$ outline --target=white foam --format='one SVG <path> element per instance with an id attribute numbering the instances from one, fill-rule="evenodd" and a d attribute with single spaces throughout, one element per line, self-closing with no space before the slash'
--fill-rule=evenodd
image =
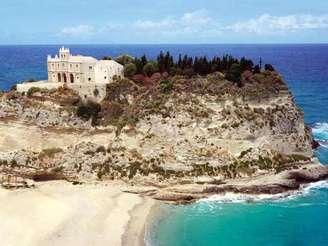
<path id="1" fill-rule="evenodd" d="M 325 123 L 316 123 L 312 129 L 312 131 L 315 136 L 318 140 L 328 140 L 328 123 L 324 122 Z"/>
<path id="2" fill-rule="evenodd" d="M 326 179 L 325 181 L 321 181 L 305 185 L 303 185 L 301 189 L 296 191 L 289 192 L 278 194 L 271 195 L 269 194 L 263 194 L 257 195 L 245 194 L 226 192 L 228 193 L 214 195 L 208 198 L 203 199 L 198 202 L 206 202 L 225 203 L 223 204 L 230 203 L 245 203 L 275 201 L 283 201 L 297 198 L 297 197 L 310 195 L 310 193 L 320 189 L 328 189 L 328 182 Z"/>
<path id="3" fill-rule="evenodd" d="M 303 194 L 307 195 L 308 194 L 311 192 L 312 192 L 316 190 L 324 189 L 328 189 L 328 180 L 322 180 L 324 181 L 320 181 L 312 183 L 305 185 L 303 185 L 302 190 Z"/>
<path id="4" fill-rule="evenodd" d="M 199 201 L 202 202 L 206 202 L 227 203 L 244 203 L 257 202 L 275 200 L 281 199 L 286 197 L 289 195 L 286 193 L 274 195 L 265 194 L 257 195 L 245 194 L 226 192 L 228 193 L 214 195 L 208 198 L 206 198 Z"/>
<path id="5" fill-rule="evenodd" d="M 328 142 L 326 141 L 322 142 L 321 140 L 320 145 L 322 147 L 328 149 Z"/>

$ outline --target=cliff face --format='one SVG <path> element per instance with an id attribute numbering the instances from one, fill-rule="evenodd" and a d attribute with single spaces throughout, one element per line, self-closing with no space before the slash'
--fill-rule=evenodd
<path id="1" fill-rule="evenodd" d="M 62 178 L 75 181 L 121 179 L 131 184 L 144 186 L 139 192 L 144 192 L 159 199 L 172 200 L 188 200 L 199 197 L 199 194 L 210 194 L 227 190 L 246 192 L 279 192 L 298 187 L 300 181 L 289 175 L 301 175 L 304 182 L 323 178 L 328 172 L 313 159 L 311 130 L 304 125 L 303 114 L 295 104 L 291 94 L 278 74 L 274 72 L 265 72 L 248 78 L 243 87 L 239 88 L 222 78 L 220 74 L 190 79 L 177 77 L 161 82 L 153 88 L 141 88 L 130 81 L 120 81 L 108 87 L 107 96 L 96 119 L 91 120 L 99 125 L 97 129 L 105 130 L 101 137 L 108 139 L 108 144 L 100 145 L 91 140 L 87 142 L 78 142 L 72 145 L 36 151 L 31 147 L 21 150 L 0 153 L 1 171 L 36 180 L 41 180 Z M 16 121 L 24 119 L 27 110 L 55 113 L 61 112 L 54 124 L 49 124 L 49 118 L 35 114 L 27 120 L 31 123 L 46 126 L 52 125 L 60 129 L 68 128 L 91 129 L 91 121 L 84 122 L 72 112 L 68 114 L 67 107 L 53 101 L 41 100 L 38 108 L 26 105 L 19 111 L 12 110 L 12 118 Z M 168 190 L 180 184 L 190 185 L 186 192 Z M 0 107 L 7 107 L 14 101 L 2 98 Z M 208 184 L 201 191 L 194 193 L 196 184 Z M 22 98 L 16 98 L 14 102 L 18 105 L 22 104 Z M 272 182 L 268 182 L 262 177 L 271 177 Z M 52 105 L 46 110 L 47 103 Z M 281 177 L 278 181 L 272 177 Z"/>

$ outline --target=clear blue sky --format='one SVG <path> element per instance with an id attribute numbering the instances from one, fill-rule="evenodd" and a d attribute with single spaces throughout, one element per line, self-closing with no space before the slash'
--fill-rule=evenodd
<path id="1" fill-rule="evenodd" d="M 1 0 L 0 17 L 0 44 L 48 44 L 109 43 L 324 43 L 328 42 L 328 0 L 196 0 L 91 0 Z"/>

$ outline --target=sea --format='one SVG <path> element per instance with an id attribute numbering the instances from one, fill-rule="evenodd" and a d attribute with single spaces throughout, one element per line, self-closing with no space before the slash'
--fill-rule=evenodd
<path id="1" fill-rule="evenodd" d="M 217 195 L 190 205 L 161 205 L 146 233 L 146 241 L 148 246 L 232 246 L 243 245 L 256 246 L 261 245 L 280 246 L 328 246 L 328 181 L 321 181 L 303 187 L 300 191 L 277 196 L 262 195 L 258 196 L 231 194 Z M 151 59 L 155 58 L 160 51 L 169 51 L 175 58 L 180 54 L 187 54 L 191 56 L 205 56 L 210 57 L 228 54 L 238 57 L 244 57 L 252 59 L 256 62 L 270 63 L 280 72 L 293 94 L 296 103 L 304 112 L 305 122 L 312 128 L 315 139 L 319 141 L 322 146 L 314 152 L 322 163 L 328 165 L 328 44 L 310 44 L 216 45 L 203 45 L 67 45 L 73 54 L 89 55 L 98 58 L 105 56 L 117 56 L 123 54 L 138 56 L 145 54 Z M 0 46 L 0 90 L 8 90 L 15 84 L 24 80 L 33 79 L 41 80 L 47 78 L 46 58 L 48 54 L 55 55 L 60 45 L 30 45 L 28 46 Z"/>

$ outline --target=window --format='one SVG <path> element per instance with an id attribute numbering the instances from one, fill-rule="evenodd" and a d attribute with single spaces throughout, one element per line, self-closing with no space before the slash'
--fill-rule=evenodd
<path id="1" fill-rule="evenodd" d="M 107 78 L 105 75 L 104 79 L 106 80 Z"/>
<path id="2" fill-rule="evenodd" d="M 88 81 L 91 81 L 91 78 L 88 78 Z"/>
<path id="3" fill-rule="evenodd" d="M 89 66 L 89 70 L 92 70 L 92 66 Z"/>
<path id="4" fill-rule="evenodd" d="M 72 74 L 70 74 L 70 82 L 73 83 L 74 83 L 74 75 Z"/>

